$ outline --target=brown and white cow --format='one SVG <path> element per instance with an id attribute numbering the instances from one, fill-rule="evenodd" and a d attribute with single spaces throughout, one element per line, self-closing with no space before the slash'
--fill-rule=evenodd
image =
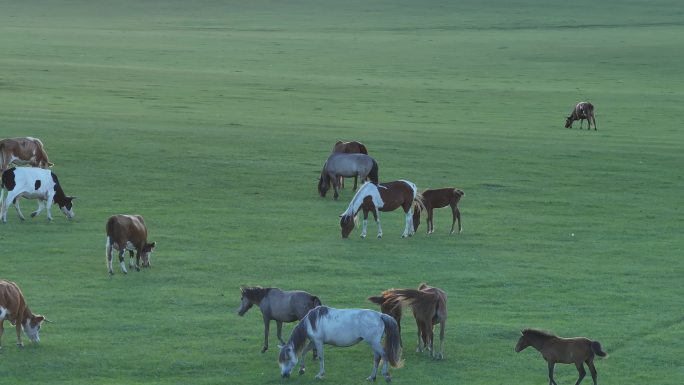
<path id="1" fill-rule="evenodd" d="M 53 163 L 49 162 L 48 156 L 40 139 L 29 137 L 21 137 L 19 138 L 10 138 L 0 140 L 0 172 L 6 170 L 12 162 L 17 165 L 29 165 L 34 167 L 47 168 L 53 166 Z"/>
<path id="2" fill-rule="evenodd" d="M 139 215 L 126 215 L 120 214 L 109 217 L 107 221 L 106 228 L 107 237 L 106 242 L 106 256 L 107 264 L 110 275 L 113 275 L 112 259 L 112 249 L 118 250 L 120 266 L 123 273 L 127 274 L 124 258 L 125 251 L 129 250 L 129 266 L 134 268 L 140 272 L 140 258 L 143 262 L 142 267 L 150 267 L 150 256 L 157 242 L 148 243 L 147 239 L 148 233 L 143 217 Z M 135 266 L 133 263 L 133 251 L 136 251 L 136 255 Z"/>
<path id="3" fill-rule="evenodd" d="M 588 130 L 590 130 L 592 121 L 595 129 L 597 131 L 596 124 L 594 114 L 594 107 L 591 103 L 587 102 L 579 102 L 575 107 L 571 113 L 566 119 L 565 128 L 572 128 L 573 121 L 580 120 L 580 129 L 582 129 L 583 120 L 586 119 L 589 125 Z"/>
<path id="4" fill-rule="evenodd" d="M 16 327 L 17 339 L 17 346 L 22 347 L 23 343 L 21 339 L 21 332 L 22 328 L 30 340 L 37 343 L 40 342 L 39 333 L 42 321 L 49 322 L 43 315 L 34 315 L 26 304 L 23 294 L 19 287 L 13 282 L 0 279 L 0 342 L 4 329 L 4 321 L 7 320 Z"/>

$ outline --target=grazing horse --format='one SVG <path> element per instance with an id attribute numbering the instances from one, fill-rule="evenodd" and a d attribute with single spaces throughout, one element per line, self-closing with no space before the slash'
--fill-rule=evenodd
<path id="1" fill-rule="evenodd" d="M 310 310 L 294 329 L 287 344 L 281 347 L 278 359 L 282 377 L 290 377 L 290 373 L 297 364 L 299 356 L 302 356 L 299 373 L 303 374 L 305 370 L 304 358 L 309 349 L 315 348 L 318 353 L 320 369 L 315 378 L 322 379 L 325 373 L 323 344 L 327 344 L 340 347 L 346 347 L 354 345 L 363 340 L 369 344 L 374 354 L 374 364 L 371 374 L 367 379 L 371 381 L 375 381 L 380 359 L 384 361 L 382 371 L 383 376 L 387 382 L 391 381 L 388 364 L 395 368 L 402 366 L 400 337 L 396 321 L 390 316 L 369 309 L 337 309 L 324 306 L 320 306 Z M 381 343 L 383 333 L 385 336 L 384 349 Z"/>
<path id="2" fill-rule="evenodd" d="M 579 102 L 574 108 L 570 115 L 566 119 L 565 128 L 571 128 L 574 121 L 580 120 L 580 129 L 582 129 L 583 120 L 586 119 L 589 125 L 588 128 L 590 131 L 592 120 L 594 125 L 594 129 L 597 130 L 596 125 L 594 113 L 594 107 L 591 103 L 587 102 Z"/>
<path id="3" fill-rule="evenodd" d="M 418 194 L 416 185 L 411 182 L 404 180 L 398 180 L 377 185 L 367 182 L 361 186 L 351 201 L 346 211 L 341 214 L 340 222 L 342 237 L 346 239 L 355 226 L 355 222 L 358 211 L 362 208 L 364 216 L 361 235 L 362 239 L 366 237 L 368 212 L 372 212 L 378 227 L 378 238 L 382 238 L 382 231 L 379 216 L 379 211 L 389 212 L 401 207 L 405 213 L 405 228 L 401 238 L 411 236 L 414 232 L 412 210 L 417 206 L 422 208 L 422 196 Z"/>
<path id="4" fill-rule="evenodd" d="M 582 363 L 586 363 L 590 370 L 594 385 L 597 385 L 597 373 L 593 362 L 595 355 L 602 357 L 608 356 L 602 349 L 599 341 L 593 341 L 583 337 L 569 338 L 562 338 L 541 330 L 533 329 L 524 329 L 521 336 L 516 344 L 515 351 L 519 352 L 523 350 L 528 346 L 532 346 L 542 354 L 543 358 L 547 361 L 548 365 L 549 385 L 557 385 L 554 379 L 554 364 L 559 363 L 570 364 L 574 363 L 579 373 L 579 377 L 575 385 L 579 385 L 586 373 Z"/>
<path id="5" fill-rule="evenodd" d="M 452 211 L 452 226 L 450 234 L 454 234 L 454 227 L 457 220 L 458 220 L 458 224 L 459 234 L 462 230 L 460 212 L 458 205 L 459 201 L 465 194 L 462 190 L 451 187 L 450 188 L 432 189 L 428 189 L 422 192 L 424 206 L 427 211 L 427 234 L 430 234 L 434 232 L 433 218 L 433 209 L 445 207 L 449 205 Z M 414 208 L 413 220 L 414 230 L 417 231 L 420 221 L 420 210 Z"/>
<path id="6" fill-rule="evenodd" d="M 338 176 L 351 177 L 361 176 L 361 180 L 370 179 L 374 184 L 378 184 L 378 166 L 376 161 L 370 156 L 362 154 L 331 153 L 322 169 L 319 181 L 318 188 L 320 196 L 324 198 L 332 183 L 334 190 L 334 200 L 339 197 L 338 191 L 339 185 Z"/>
<path id="7" fill-rule="evenodd" d="M 341 141 L 337 141 L 334 146 L 332 152 L 335 153 L 357 153 L 369 155 L 366 147 L 363 143 L 356 141 L 345 142 Z M 338 178 L 338 183 L 342 189 L 344 187 L 344 177 L 340 176 Z M 354 176 L 354 186 L 353 190 L 356 190 L 357 186 L 357 176 Z"/>
<path id="8" fill-rule="evenodd" d="M 406 304 L 411 307 L 417 325 L 418 339 L 417 351 L 420 352 L 427 350 L 434 357 L 440 359 L 444 359 L 444 339 L 447 316 L 447 295 L 443 290 L 438 288 L 429 286 L 425 283 L 421 283 L 417 289 L 390 289 L 383 292 L 381 296 L 369 297 L 368 299 L 372 302 L 380 305 L 383 313 L 388 314 L 395 318 L 400 326 L 402 304 Z M 434 325 L 440 323 L 440 340 L 439 353 L 433 349 Z"/>
<path id="9" fill-rule="evenodd" d="M 283 291 L 277 288 L 264 288 L 258 287 L 241 287 L 241 305 L 238 311 L 238 315 L 242 316 L 255 304 L 259 307 L 262 313 L 264 325 L 264 343 L 261 353 L 265 352 L 268 348 L 269 325 L 271 320 L 275 320 L 277 327 L 277 337 L 281 343 L 285 343 L 282 338 L 282 323 L 297 321 L 303 318 L 309 310 L 317 306 L 322 305 L 320 299 L 304 291 Z"/>

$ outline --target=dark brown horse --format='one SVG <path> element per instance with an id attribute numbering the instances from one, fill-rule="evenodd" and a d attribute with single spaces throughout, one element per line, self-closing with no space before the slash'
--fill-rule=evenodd
<path id="1" fill-rule="evenodd" d="M 594 107 L 591 103 L 587 102 L 579 102 L 575 107 L 571 113 L 566 119 L 565 128 L 571 128 L 574 121 L 580 120 L 580 129 L 582 129 L 583 120 L 586 119 L 588 122 L 588 130 L 590 130 L 592 121 L 593 122 L 595 131 L 597 130 L 596 125 L 594 114 Z"/>
<path id="2" fill-rule="evenodd" d="M 414 234 L 413 223 L 413 217 L 411 211 L 416 205 L 422 206 L 422 196 L 418 194 L 416 186 L 411 182 L 403 180 L 384 183 L 378 185 L 368 182 L 361 186 L 351 201 L 346 211 L 341 214 L 340 224 L 342 237 L 346 239 L 353 229 L 355 225 L 356 216 L 359 210 L 362 209 L 364 218 L 362 228 L 361 237 L 366 238 L 368 212 L 372 212 L 378 227 L 378 238 L 382 238 L 382 232 L 379 215 L 379 211 L 392 211 L 400 207 L 405 211 L 405 228 L 401 238 L 410 236 Z"/>
<path id="3" fill-rule="evenodd" d="M 243 316 L 254 304 L 258 305 L 262 313 L 264 325 L 264 344 L 262 349 L 262 353 L 268 349 L 268 338 L 270 321 L 275 319 L 277 327 L 277 337 L 282 344 L 285 344 L 282 338 L 282 323 L 298 321 L 304 317 L 309 310 L 317 306 L 322 305 L 320 299 L 304 291 L 283 291 L 277 288 L 263 288 L 258 286 L 256 287 L 241 287 L 241 305 L 238 311 L 239 316 Z"/>
<path id="4" fill-rule="evenodd" d="M 548 365 L 549 385 L 557 385 L 554 379 L 554 364 L 559 363 L 570 364 L 574 363 L 579 373 L 579 377 L 575 385 L 579 385 L 586 373 L 582 363 L 586 363 L 590 370 L 594 385 L 597 385 L 597 373 L 593 362 L 595 355 L 602 357 L 608 356 L 602 349 L 599 341 L 593 341 L 583 337 L 569 338 L 562 338 L 541 330 L 533 329 L 525 329 L 521 331 L 522 335 L 516 344 L 515 351 L 519 352 L 523 350 L 528 346 L 532 346 L 542 354 L 543 358 L 547 361 Z"/>
<path id="5" fill-rule="evenodd" d="M 453 187 L 448 188 L 432 189 L 427 189 L 422 193 L 424 206 L 427 213 L 427 234 L 430 234 L 434 232 L 433 218 L 433 210 L 436 208 L 440 208 L 450 206 L 452 211 L 452 226 L 450 234 L 454 234 L 454 227 L 457 220 L 458 224 L 459 233 L 462 232 L 460 211 L 458 207 L 459 200 L 466 194 L 461 190 Z M 414 230 L 417 231 L 420 221 L 420 210 L 414 209 L 413 220 Z"/>
<path id="6" fill-rule="evenodd" d="M 369 155 L 366 147 L 363 143 L 356 141 L 345 142 L 341 141 L 337 141 L 334 146 L 332 152 L 341 153 L 356 153 Z M 338 180 L 339 187 L 344 189 L 344 177 L 339 175 Z M 357 187 L 357 176 L 354 176 L 354 185 L 353 190 L 355 191 Z"/>
<path id="7" fill-rule="evenodd" d="M 421 283 L 418 289 L 390 289 L 383 292 L 380 296 L 368 298 L 370 301 L 380 305 L 383 313 L 391 315 L 400 324 L 402 314 L 401 309 L 402 304 L 408 305 L 412 310 L 417 325 L 418 337 L 418 344 L 417 351 L 421 352 L 425 349 L 434 357 L 440 359 L 444 359 L 444 342 L 445 328 L 447 317 L 447 295 L 443 290 L 438 288 L 429 286 L 425 283 Z M 433 349 L 434 326 L 439 323 L 440 325 L 440 340 L 439 353 Z"/>

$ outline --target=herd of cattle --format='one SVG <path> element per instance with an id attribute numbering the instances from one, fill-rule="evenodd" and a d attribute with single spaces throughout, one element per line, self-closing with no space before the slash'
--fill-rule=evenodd
<path id="1" fill-rule="evenodd" d="M 458 203 L 464 194 L 462 190 L 453 187 L 424 191 L 420 195 L 412 183 L 405 181 L 378 183 L 378 166 L 373 158 L 369 163 L 366 146 L 358 142 L 337 142 L 321 173 L 319 191 L 323 197 L 331 184 L 338 198 L 338 188 L 344 187 L 343 177 L 355 177 L 354 190 L 357 186 L 356 177 L 372 180 L 358 190 L 348 209 L 350 217 L 341 216 L 342 233 L 345 238 L 353 226 L 352 218 L 363 208 L 364 216 L 362 236 L 365 236 L 367 215 L 370 210 L 378 221 L 379 238 L 382 234 L 379 224 L 378 211 L 390 211 L 403 206 L 406 213 L 406 227 L 404 235 L 410 235 L 418 229 L 421 212 L 427 212 L 427 234 L 434 232 L 433 209 L 451 206 L 453 219 L 451 233 L 458 220 L 458 231 L 462 230 Z M 324 375 L 322 343 L 346 347 L 358 343 L 369 333 L 369 327 L 360 327 L 358 333 L 338 341 L 339 336 L 352 331 L 353 327 L 335 323 L 347 316 L 345 311 L 322 306 L 318 298 L 301 291 L 284 292 L 276 288 L 242 288 L 241 316 L 255 303 L 262 310 L 265 332 L 263 352 L 268 348 L 268 335 L 270 319 L 276 320 L 278 338 L 283 345 L 279 357 L 282 375 L 287 377 L 301 355 L 300 373 L 304 372 L 303 357 L 309 349 L 314 349 L 314 357 L 318 354 L 321 369 L 317 377 Z M 25 220 L 19 204 L 21 198 L 38 199 L 38 209 L 30 214 L 32 218 L 46 208 L 48 220 L 52 220 L 51 207 L 54 202 L 68 219 L 74 218 L 73 203 L 75 197 L 66 195 L 56 174 L 49 169 L 52 165 L 40 139 L 26 137 L 0 140 L 1 187 L 0 192 L 0 218 L 6 223 L 8 208 L 13 204 L 20 219 Z M 383 372 L 386 380 L 390 381 L 386 362 L 398 367 L 401 352 L 389 354 L 389 340 L 396 338 L 389 329 L 394 321 L 399 332 L 402 306 L 410 306 L 417 324 L 419 351 L 426 350 L 438 358 L 443 358 L 443 343 L 447 312 L 447 296 L 443 290 L 422 284 L 416 289 L 390 289 L 369 300 L 379 305 L 382 313 L 391 315 L 391 323 L 383 317 L 386 349 L 376 346 L 379 342 L 371 344 L 375 355 L 373 371 L 369 379 L 374 380 L 381 359 L 385 361 Z M 605 356 L 598 342 L 583 338 L 565 339 L 532 329 L 527 329 L 522 332 L 516 351 L 532 346 L 541 352 L 548 362 L 550 383 L 554 384 L 552 367 L 556 363 L 575 363 L 580 374 L 577 385 L 585 375 L 583 363 L 587 364 L 596 385 L 596 373 L 593 363 L 594 355 Z M 143 217 L 139 215 L 113 215 L 106 220 L 106 258 L 109 274 L 113 275 L 112 250 L 117 250 L 122 273 L 127 273 L 124 254 L 129 251 L 129 266 L 139 271 L 141 259 L 143 267 L 150 266 L 150 256 L 157 242 L 148 242 L 147 231 Z M 17 283 L 0 279 L 0 347 L 6 319 L 16 327 L 17 346 L 23 346 L 21 335 L 22 329 L 31 341 L 39 342 L 39 332 L 42 322 L 50 322 L 44 316 L 32 313 Z M 593 104 L 586 102 L 577 104 L 566 120 L 565 128 L 571 128 L 573 122 L 586 120 L 596 128 Z M 407 206 L 399 192 L 391 196 L 392 183 L 406 184 L 413 193 Z M 281 338 L 282 322 L 300 321 L 287 344 Z M 369 316 L 367 312 L 349 311 L 349 322 L 363 323 Z M 438 351 L 433 350 L 433 328 L 440 323 L 440 345 Z M 340 160 L 343 172 L 338 172 L 327 163 Z M 331 327 L 333 332 L 320 331 L 326 327 Z M 29 167 L 9 168 L 10 164 Z M 546 353 L 551 346 L 555 351 Z"/>
<path id="2" fill-rule="evenodd" d="M 21 198 L 38 200 L 38 209 L 30 214 L 32 218 L 37 215 L 45 208 L 48 220 L 52 220 L 51 209 L 52 204 L 56 203 L 63 214 L 69 219 L 74 218 L 73 201 L 75 197 L 66 195 L 56 174 L 48 169 L 54 165 L 50 162 L 42 142 L 38 139 L 30 137 L 0 139 L 0 162 L 2 170 L 0 189 L 0 217 L 3 222 L 7 222 L 7 211 L 13 204 L 20 219 L 25 220 L 19 204 Z M 122 272 L 127 273 L 124 258 L 125 251 L 129 251 L 129 265 L 139 270 L 141 258 L 143 267 L 150 266 L 150 254 L 157 244 L 147 242 L 147 229 L 141 215 L 113 215 L 106 220 L 106 254 L 109 273 L 113 275 L 111 249 L 117 249 Z M 2 335 L 4 331 L 4 321 L 8 320 L 17 328 L 17 346 L 23 346 L 21 339 L 22 328 L 31 341 L 38 342 L 40 329 L 42 322 L 49 322 L 44 316 L 33 314 L 28 306 L 20 289 L 14 282 L 0 279 L 0 349 Z M 30 167 L 19 167 L 9 168 L 10 164 Z M 135 264 L 132 260 L 135 252 Z"/>

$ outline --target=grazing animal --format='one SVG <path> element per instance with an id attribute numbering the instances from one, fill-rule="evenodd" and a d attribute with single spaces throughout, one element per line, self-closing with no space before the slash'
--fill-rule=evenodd
<path id="1" fill-rule="evenodd" d="M 417 324 L 418 340 L 417 351 L 422 352 L 426 349 L 434 358 L 444 359 L 444 339 L 447 316 L 447 294 L 441 289 L 429 286 L 425 283 L 421 283 L 417 289 L 390 289 L 383 292 L 381 296 L 369 297 L 370 301 L 380 305 L 383 313 L 388 314 L 395 318 L 400 328 L 400 322 L 402 314 L 401 309 L 402 303 L 410 306 Z M 433 349 L 434 326 L 440 323 L 440 339 L 439 352 Z"/>
<path id="2" fill-rule="evenodd" d="M 339 197 L 338 190 L 339 188 L 337 176 L 342 176 L 346 177 L 359 176 L 362 181 L 367 178 L 376 185 L 378 182 L 378 163 L 371 157 L 364 154 L 331 153 L 326 161 L 322 169 L 318 185 L 318 191 L 323 198 L 332 185 L 334 189 L 334 200 Z"/>
<path id="3" fill-rule="evenodd" d="M 362 231 L 360 235 L 364 239 L 366 236 L 368 212 L 372 212 L 378 227 L 378 238 L 382 238 L 382 231 L 379 216 L 379 211 L 387 212 L 392 211 L 400 207 L 405 211 L 405 228 L 401 238 L 410 236 L 414 234 L 413 217 L 411 211 L 417 206 L 422 208 L 422 196 L 418 194 L 416 185 L 409 181 L 401 180 L 378 184 L 378 185 L 368 182 L 361 186 L 352 199 L 346 211 L 341 214 L 340 222 L 342 237 L 346 239 L 355 226 L 356 217 L 359 210 L 363 210 L 363 220 Z"/>
<path id="4" fill-rule="evenodd" d="M 148 267 L 151 265 L 150 260 L 150 256 L 157 242 L 148 243 L 148 231 L 142 216 L 138 215 L 126 215 L 120 214 L 109 217 L 106 224 L 106 261 L 108 269 L 110 275 L 113 275 L 112 258 L 112 249 L 118 250 L 119 260 L 122 272 L 127 275 L 126 267 L 124 261 L 124 255 L 127 249 L 129 252 L 129 266 L 140 272 L 140 261 L 142 257 L 142 267 Z M 135 257 L 135 266 L 133 263 L 134 250 L 136 252 Z"/>
<path id="5" fill-rule="evenodd" d="M 343 153 L 357 153 L 369 155 L 366 147 L 363 143 L 356 141 L 345 142 L 341 141 L 337 141 L 334 146 L 332 152 Z M 344 177 L 339 175 L 338 180 L 338 185 L 342 188 L 344 188 Z M 354 176 L 354 185 L 353 190 L 356 190 L 357 186 L 357 176 Z"/>
<path id="6" fill-rule="evenodd" d="M 0 139 L 0 172 L 5 171 L 11 163 L 18 165 L 30 165 L 34 167 L 47 168 L 53 166 L 49 159 L 42 143 L 39 139 L 30 137 L 22 137 L 18 138 Z"/>
<path id="7" fill-rule="evenodd" d="M 21 220 L 25 220 L 19 206 L 19 198 L 38 199 L 38 208 L 35 212 L 31 213 L 31 217 L 36 217 L 45 207 L 47 210 L 47 216 L 48 220 L 52 221 L 51 206 L 53 202 L 57 203 L 60 209 L 68 219 L 74 218 L 73 203 L 74 197 L 65 195 L 60 183 L 55 173 L 45 169 L 26 167 L 6 169 L 2 174 L 2 189 L 0 192 L 0 200 L 2 204 L 0 211 L 0 217 L 5 223 L 9 206 L 14 202 L 15 208 Z M 5 190 L 7 190 L 7 197 L 3 200 Z"/>
<path id="8" fill-rule="evenodd" d="M 261 352 L 266 352 L 268 348 L 268 340 L 270 321 L 275 319 L 277 328 L 277 338 L 283 344 L 285 343 L 282 338 L 282 323 L 301 320 L 309 310 L 321 305 L 320 299 L 304 291 L 284 291 L 278 288 L 263 288 L 258 286 L 256 287 L 241 287 L 241 303 L 238 313 L 241 317 L 255 304 L 259 307 L 262 313 L 264 325 L 264 343 Z"/>
<path id="9" fill-rule="evenodd" d="M 593 362 L 595 355 L 602 357 L 607 356 L 598 341 L 593 341 L 583 337 L 569 338 L 562 338 L 544 331 L 533 329 L 525 329 L 521 331 L 521 336 L 516 344 L 515 351 L 519 352 L 523 350 L 528 346 L 532 346 L 542 354 L 543 358 L 547 361 L 548 365 L 549 385 L 557 385 L 554 379 L 554 367 L 556 363 L 570 364 L 574 363 L 579 373 L 579 377 L 575 385 L 579 385 L 586 374 L 583 364 L 586 363 L 590 370 L 594 385 L 597 385 L 597 373 Z"/>
<path id="10" fill-rule="evenodd" d="M 580 120 L 580 129 L 582 129 L 583 120 L 586 119 L 588 122 L 588 130 L 590 130 L 592 121 L 595 129 L 597 131 L 594 113 L 594 107 L 591 103 L 587 102 L 579 102 L 574 108 L 570 115 L 566 119 L 565 128 L 572 128 L 573 121 Z"/>
<path id="11" fill-rule="evenodd" d="M 1 340 L 4 330 L 4 321 L 8 320 L 11 324 L 15 325 L 17 336 L 17 346 L 22 347 L 23 343 L 21 339 L 21 330 L 23 329 L 29 339 L 36 343 L 40 342 L 39 331 L 43 321 L 50 322 L 42 315 L 34 315 L 26 304 L 23 294 L 19 287 L 13 282 L 0 279 L 0 349 L 1 347 Z"/>
<path id="12" fill-rule="evenodd" d="M 372 310 L 364 309 L 337 309 L 324 306 L 318 306 L 307 313 L 294 329 L 287 344 L 281 347 L 278 359 L 282 377 L 290 377 L 290 373 L 297 364 L 299 356 L 302 356 L 299 373 L 303 374 L 305 370 L 304 357 L 310 349 L 315 348 L 318 353 L 320 368 L 315 378 L 322 379 L 325 373 L 323 344 L 344 347 L 352 346 L 363 340 L 369 344 L 374 354 L 374 364 L 371 374 L 367 379 L 371 381 L 375 381 L 380 359 L 384 361 L 382 373 L 387 382 L 391 381 L 388 364 L 395 368 L 402 366 L 400 337 L 397 323 L 392 317 Z M 383 333 L 385 337 L 384 348 L 381 342 Z"/>
<path id="13" fill-rule="evenodd" d="M 462 190 L 451 187 L 447 188 L 435 189 L 428 189 L 422 192 L 423 201 L 424 207 L 427 212 L 427 234 L 434 233 L 433 214 L 433 209 L 450 206 L 452 211 L 452 226 L 450 234 L 454 234 L 454 227 L 457 220 L 459 233 L 462 231 L 460 211 L 458 207 L 458 203 L 465 194 Z M 420 221 L 420 215 L 422 210 L 418 208 L 414 208 L 413 221 L 414 230 L 417 231 Z"/>

